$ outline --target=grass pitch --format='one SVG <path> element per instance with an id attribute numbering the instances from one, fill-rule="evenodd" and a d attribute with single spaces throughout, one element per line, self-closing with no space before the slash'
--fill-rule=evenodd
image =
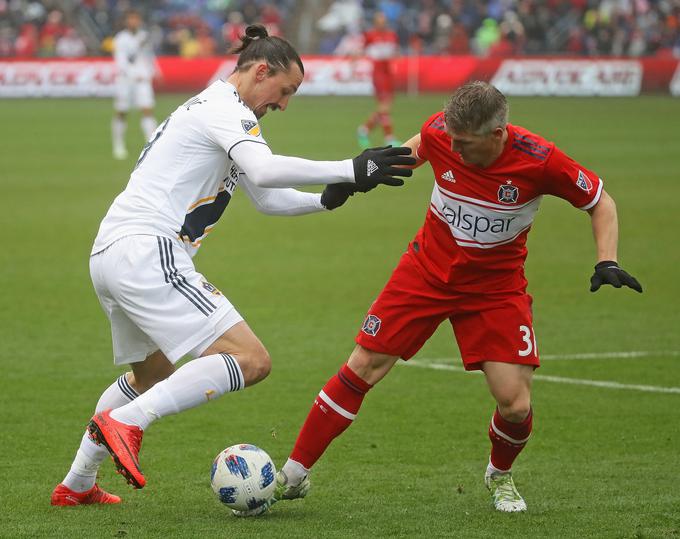
<path id="1" fill-rule="evenodd" d="M 314 469 L 312 492 L 306 500 L 279 504 L 267 517 L 236 520 L 213 497 L 209 484 L 210 461 L 223 447 L 243 441 L 261 445 L 281 466 L 317 391 L 347 357 L 365 313 L 425 216 L 432 184 L 430 167 L 422 167 L 402 190 L 382 188 L 330 214 L 291 218 L 262 217 L 239 193 L 196 259 L 197 267 L 231 299 L 269 349 L 275 362 L 271 377 L 253 388 L 154 424 L 145 437 L 141 458 L 149 486 L 132 492 L 105 462 L 99 483 L 125 498 L 118 507 L 52 508 L 49 503 L 50 490 L 64 477 L 99 394 L 120 372 L 111 365 L 109 328 L 90 285 L 87 258 L 99 222 L 112 200 L 124 186 L 142 140 L 134 114 L 129 125 L 131 157 L 128 162 L 113 162 L 109 145 L 109 100 L 0 101 L 2 123 L 1 200 L 5 238 L 0 275 L 3 308 L 0 314 L 3 374 L 0 384 L 2 458 L 0 480 L 0 537 L 29 537 L 676 537 L 680 536 L 680 498 L 677 475 L 680 446 L 680 394 L 654 390 L 680 386 L 678 212 L 680 101 L 663 96 L 634 99 L 511 99 L 511 121 L 541 133 L 602 176 L 620 211 L 620 263 L 643 283 L 645 294 L 606 288 L 595 294 L 587 292 L 595 252 L 587 216 L 560 200 L 545 198 L 530 236 L 527 268 L 543 365 L 537 374 L 565 379 L 652 386 L 652 390 L 592 386 L 539 379 L 534 384 L 535 432 L 515 467 L 516 481 L 530 508 L 524 515 L 494 513 L 481 480 L 489 450 L 486 429 L 493 405 L 481 375 L 399 366 L 369 395 L 355 425 L 337 440 Z M 355 155 L 354 128 L 371 110 L 371 99 L 294 98 L 287 113 L 269 115 L 262 124 L 273 151 L 327 160 Z M 445 95 L 397 99 L 394 110 L 397 134 L 405 140 L 445 101 Z M 458 353 L 448 327 L 443 327 L 413 361 L 459 366 Z M 158 103 L 159 119 L 174 109 L 186 96 L 163 96 Z M 613 352 L 647 352 L 639 357 L 612 356 Z M 593 354 L 590 359 L 565 359 L 576 354 Z"/>

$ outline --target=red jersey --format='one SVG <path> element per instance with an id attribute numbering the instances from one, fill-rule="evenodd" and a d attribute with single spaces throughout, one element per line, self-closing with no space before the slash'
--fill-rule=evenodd
<path id="1" fill-rule="evenodd" d="M 380 30 L 372 29 L 364 33 L 364 46 L 366 56 L 373 60 L 374 68 L 374 75 L 376 71 L 390 72 L 390 60 L 396 56 L 398 49 L 398 39 L 397 35 L 394 31 L 387 29 Z"/>
<path id="2" fill-rule="evenodd" d="M 482 293 L 523 289 L 526 285 L 523 269 L 527 253 L 526 246 L 527 235 L 544 194 L 556 195 L 584 211 L 592 207 L 599 201 L 603 182 L 596 174 L 577 163 L 545 139 L 519 126 L 507 125 L 508 138 L 500 156 L 487 169 L 464 163 L 458 153 L 451 150 L 451 139 L 446 130 L 443 111 L 429 118 L 422 127 L 418 156 L 429 161 L 436 177 L 430 205 L 424 225 L 418 232 L 412 246 L 419 264 L 438 281 L 465 292 Z"/>

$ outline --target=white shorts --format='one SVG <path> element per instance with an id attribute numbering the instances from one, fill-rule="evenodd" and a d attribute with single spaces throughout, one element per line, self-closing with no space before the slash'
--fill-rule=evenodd
<path id="1" fill-rule="evenodd" d="M 147 109 L 153 108 L 155 104 L 153 87 L 151 80 L 147 80 L 137 81 L 122 77 L 119 77 L 116 82 L 114 101 L 114 110 L 121 112 L 127 112 L 130 108 Z"/>
<path id="2" fill-rule="evenodd" d="M 193 262 L 178 240 L 150 235 L 135 235 L 122 238 L 90 258 L 90 272 L 97 296 L 110 321 L 115 364 L 128 364 L 142 361 L 150 354 L 160 349 L 173 364 L 187 354 L 197 357 L 226 331 L 243 319 L 230 302 L 194 268 Z"/>

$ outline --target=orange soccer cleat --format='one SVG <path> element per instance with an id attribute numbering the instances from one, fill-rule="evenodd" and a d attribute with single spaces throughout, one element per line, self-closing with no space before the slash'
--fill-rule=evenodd
<path id="1" fill-rule="evenodd" d="M 107 448 L 113 459 L 119 473 L 125 477 L 126 481 L 135 488 L 143 488 L 146 481 L 139 465 L 138 457 L 143 435 L 143 430 L 137 426 L 125 424 L 114 419 L 110 416 L 110 409 L 94 415 L 87 427 L 92 440 L 99 445 L 103 445 Z"/>
<path id="2" fill-rule="evenodd" d="M 69 506 L 95 504 L 117 504 L 121 503 L 121 498 L 105 491 L 96 484 L 90 489 L 84 492 L 77 492 L 70 489 L 61 482 L 55 488 L 51 496 L 51 505 L 56 506 Z"/>

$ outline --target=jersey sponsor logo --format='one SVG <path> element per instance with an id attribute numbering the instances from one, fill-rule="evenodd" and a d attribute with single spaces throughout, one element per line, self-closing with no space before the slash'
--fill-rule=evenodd
<path id="1" fill-rule="evenodd" d="M 252 136 L 259 136 L 261 132 L 259 124 L 255 121 L 249 120 L 241 120 L 242 127 L 246 133 Z"/>
<path id="2" fill-rule="evenodd" d="M 447 191 L 436 185 L 432 197 L 430 209 L 436 217 L 448 224 L 452 235 L 457 244 L 464 247 L 483 248 L 490 248 L 509 243 L 516 239 L 519 235 L 530 227 L 540 202 L 540 196 L 524 204 L 512 206 L 505 206 L 487 201 L 475 199 Z M 519 194 L 513 192 L 507 197 L 515 197 Z M 515 186 L 502 185 L 501 188 L 511 187 Z"/>
<path id="3" fill-rule="evenodd" d="M 192 106 L 201 104 L 207 102 L 207 100 L 198 98 L 199 97 L 193 97 L 183 104 L 182 107 L 186 107 L 187 112 Z"/>
<path id="4" fill-rule="evenodd" d="M 519 188 L 511 184 L 509 179 L 506 185 L 501 184 L 499 187 L 497 195 L 498 195 L 498 201 L 504 204 L 514 204 L 518 201 L 519 195 Z"/>
<path id="5" fill-rule="evenodd" d="M 381 326 L 381 322 L 380 318 L 372 314 L 368 314 L 363 324 L 362 329 L 363 332 L 370 336 L 375 336 L 379 331 Z"/>
<path id="6" fill-rule="evenodd" d="M 445 172 L 440 176 L 442 180 L 443 180 L 455 183 L 456 182 L 455 177 L 452 171 L 453 170 L 448 170 Z"/>
<path id="7" fill-rule="evenodd" d="M 379 167 L 376 164 L 376 163 L 369 159 L 367 163 L 367 176 L 371 177 L 372 173 L 373 173 L 377 171 Z"/>
<path id="8" fill-rule="evenodd" d="M 579 170 L 578 176 L 577 178 L 576 185 L 583 190 L 587 192 L 591 192 L 593 185 L 591 181 L 588 177 L 583 171 Z"/>

